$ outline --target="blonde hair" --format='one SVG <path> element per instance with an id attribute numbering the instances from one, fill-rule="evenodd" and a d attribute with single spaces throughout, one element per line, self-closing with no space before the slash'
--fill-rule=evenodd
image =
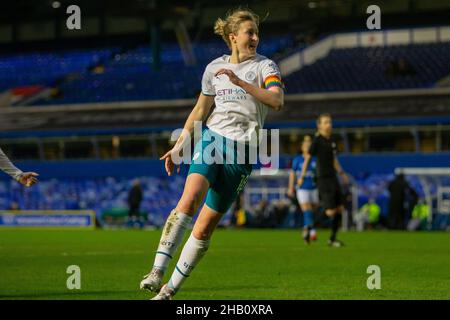
<path id="1" fill-rule="evenodd" d="M 220 35 L 230 49 L 232 48 L 231 43 L 229 36 L 232 33 L 237 34 L 241 23 L 247 21 L 253 21 L 256 25 L 258 29 L 259 25 L 259 16 L 254 13 L 249 9 L 238 8 L 228 12 L 225 19 L 219 18 L 216 21 L 214 27 L 214 33 Z"/>

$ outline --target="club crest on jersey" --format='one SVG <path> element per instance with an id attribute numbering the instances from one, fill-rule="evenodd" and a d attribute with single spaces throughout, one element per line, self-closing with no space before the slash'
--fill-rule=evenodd
<path id="1" fill-rule="evenodd" d="M 245 75 L 245 79 L 248 81 L 252 81 L 255 80 L 256 76 L 256 74 L 252 71 L 248 71 Z"/>

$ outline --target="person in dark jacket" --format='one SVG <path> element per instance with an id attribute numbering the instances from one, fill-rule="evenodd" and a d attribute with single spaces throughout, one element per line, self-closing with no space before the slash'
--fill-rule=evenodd
<path id="1" fill-rule="evenodd" d="M 402 230 L 406 228 L 406 221 L 408 217 L 408 207 L 410 207 L 409 202 L 417 201 L 417 194 L 415 191 L 408 183 L 405 179 L 404 175 L 400 173 L 389 183 L 388 189 L 390 193 L 389 208 L 389 213 L 388 217 L 389 221 L 389 227 L 392 229 L 402 229 Z"/>
<path id="2" fill-rule="evenodd" d="M 129 214 L 128 212 L 129 218 L 129 222 L 132 223 L 137 222 L 135 221 L 140 221 L 140 205 L 143 197 L 142 192 L 141 184 L 139 179 L 136 179 L 133 183 L 132 187 L 129 192 L 128 196 Z"/>

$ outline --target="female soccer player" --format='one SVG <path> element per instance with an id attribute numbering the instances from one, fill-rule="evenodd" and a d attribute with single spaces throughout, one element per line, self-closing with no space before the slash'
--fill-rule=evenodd
<path id="1" fill-rule="evenodd" d="M 9 175 L 14 179 L 20 183 L 28 187 L 32 186 L 33 184 L 37 183 L 37 178 L 38 174 L 34 172 L 22 172 L 21 170 L 14 166 L 14 165 L 4 153 L 0 148 L 0 169 Z"/>
<path id="2" fill-rule="evenodd" d="M 202 121 L 206 119 L 206 127 L 203 131 L 200 141 L 196 144 L 182 196 L 177 205 L 170 214 L 164 227 L 151 272 L 145 276 L 140 285 L 141 289 L 159 292 L 154 300 L 170 300 L 206 252 L 210 244 L 210 238 L 216 226 L 245 185 L 252 168 L 246 152 L 244 156 L 245 163 L 228 162 L 228 158 L 224 163 L 211 163 L 210 159 L 202 159 L 203 149 L 215 143 L 223 159 L 231 153 L 237 158 L 242 159 L 242 145 L 248 152 L 251 144 L 249 137 L 254 136 L 263 126 L 268 109 L 280 110 L 284 103 L 284 96 L 279 69 L 273 61 L 257 53 L 259 38 L 258 30 L 259 17 L 249 10 L 237 9 L 228 14 L 224 20 L 219 18 L 215 24 L 214 31 L 223 38 L 231 51 L 231 55 L 223 55 L 207 65 L 202 78 L 202 91 L 196 104 L 186 122 L 182 133 L 172 149 L 160 158 L 165 161 L 165 168 L 168 175 L 172 175 L 174 167 L 174 155 L 179 154 L 184 144 L 190 142 L 190 134 L 194 128 L 194 121 Z M 206 201 L 202 207 L 191 234 L 184 246 L 178 261 L 168 283 L 161 287 L 162 279 L 168 265 L 181 242 L 186 229 L 206 197 Z M 211 114 L 207 117 L 214 102 L 215 107 Z"/>
<path id="3" fill-rule="evenodd" d="M 294 158 L 292 165 L 292 169 L 290 173 L 288 190 L 290 198 L 294 196 L 294 192 L 296 191 L 297 200 L 302 210 L 304 219 L 303 234 L 303 239 L 308 245 L 312 239 L 314 241 L 318 239 L 314 227 L 314 220 L 313 215 L 318 205 L 319 200 L 318 196 L 318 192 L 315 180 L 316 161 L 313 157 L 310 162 L 308 167 L 307 167 L 303 182 L 300 187 L 297 183 L 298 179 L 301 175 L 302 167 L 306 157 L 308 157 L 312 139 L 310 135 L 305 135 L 302 142 L 301 147 L 302 154 Z"/>

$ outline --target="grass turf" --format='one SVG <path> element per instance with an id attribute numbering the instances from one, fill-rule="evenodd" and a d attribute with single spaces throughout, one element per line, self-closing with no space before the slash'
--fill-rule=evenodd
<path id="1" fill-rule="evenodd" d="M 358 233 L 340 233 L 340 237 L 348 246 L 341 248 L 330 248 L 326 246 L 327 231 L 319 231 L 319 241 L 307 247 L 301 240 L 299 231 L 261 230 L 219 230 L 215 233 L 210 250 L 188 279 L 176 297 L 178 299 L 450 299 L 450 235 L 445 233 L 372 232 Z M 139 281 L 153 263 L 153 254 L 159 239 L 160 231 L 88 231 L 0 230 L 0 299 L 149 299 L 152 295 L 138 290 Z M 67 290 L 66 285 L 67 275 L 66 270 L 69 265 L 78 265 L 81 269 L 81 290 Z M 369 276 L 366 272 L 368 265 L 378 265 L 381 269 L 381 290 L 367 290 L 366 281 Z M 169 277 L 175 263 L 173 260 L 165 279 Z"/>

